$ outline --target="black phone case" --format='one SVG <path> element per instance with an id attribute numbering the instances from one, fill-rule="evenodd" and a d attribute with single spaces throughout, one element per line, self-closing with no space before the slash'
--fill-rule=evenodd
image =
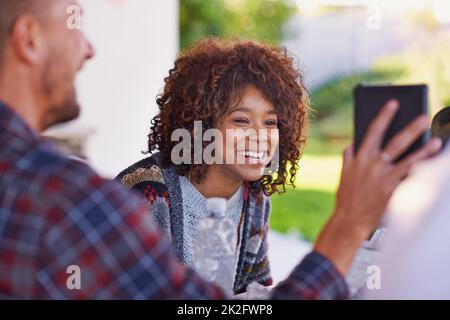
<path id="1" fill-rule="evenodd" d="M 400 108 L 387 131 L 383 141 L 383 146 L 413 120 L 420 115 L 428 113 L 428 86 L 422 85 L 406 85 L 402 86 L 382 85 L 360 85 L 354 88 L 354 117 L 355 153 L 357 152 L 371 123 L 389 99 L 397 99 L 400 103 Z M 430 135 L 425 133 L 404 153 L 395 161 L 400 161 L 408 155 L 421 148 L 427 141 Z"/>

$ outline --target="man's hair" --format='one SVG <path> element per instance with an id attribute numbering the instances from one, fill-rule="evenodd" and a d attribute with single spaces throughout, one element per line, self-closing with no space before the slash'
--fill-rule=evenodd
<path id="1" fill-rule="evenodd" d="M 46 11 L 45 4 L 46 0 L 0 0 L 0 59 L 3 55 L 4 51 L 8 38 L 15 23 L 20 16 L 27 13 L 34 14 L 38 14 Z"/>
<path id="2" fill-rule="evenodd" d="M 446 107 L 439 111 L 434 117 L 432 121 L 431 132 L 432 130 L 432 136 L 441 138 L 441 139 L 445 145 L 446 144 L 450 137 L 450 107 Z"/>

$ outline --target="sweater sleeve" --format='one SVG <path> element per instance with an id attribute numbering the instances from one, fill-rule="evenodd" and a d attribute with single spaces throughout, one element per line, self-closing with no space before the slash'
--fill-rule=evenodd
<path id="1" fill-rule="evenodd" d="M 146 202 L 150 210 L 152 216 L 166 235 L 170 237 L 171 233 L 170 212 L 169 192 L 161 172 L 157 166 L 154 165 L 149 168 L 144 168 L 140 167 L 123 174 L 119 175 L 116 179 L 143 198 Z"/>

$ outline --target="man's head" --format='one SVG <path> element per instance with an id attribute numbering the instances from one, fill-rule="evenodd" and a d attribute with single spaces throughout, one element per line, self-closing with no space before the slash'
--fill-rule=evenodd
<path id="1" fill-rule="evenodd" d="M 445 145 L 447 143 L 450 137 L 450 107 L 446 107 L 439 111 L 434 117 L 432 121 L 431 132 L 433 137 L 439 137 Z"/>
<path id="2" fill-rule="evenodd" d="M 94 53 L 93 48 L 79 29 L 71 27 L 68 22 L 72 15 L 78 13 L 70 10 L 71 6 L 78 5 L 77 0 L 0 0 L 0 99 L 10 100 L 5 102 L 17 109 L 22 108 L 27 111 L 21 114 L 35 130 L 41 131 L 55 124 L 69 121 L 75 119 L 79 114 L 79 106 L 77 101 L 74 82 L 76 74 L 82 67 L 85 61 L 93 57 Z M 21 91 L 16 91 L 19 86 Z"/>

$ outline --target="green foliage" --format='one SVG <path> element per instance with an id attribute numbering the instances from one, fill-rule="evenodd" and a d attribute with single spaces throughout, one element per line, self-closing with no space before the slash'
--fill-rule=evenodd
<path id="1" fill-rule="evenodd" d="M 405 72 L 404 68 L 393 64 L 392 66 L 375 68 L 367 72 L 354 74 L 333 80 L 320 87 L 313 91 L 312 96 L 311 106 L 313 110 L 311 129 L 311 135 L 314 137 L 319 137 L 323 139 L 343 139 L 347 140 L 351 139 L 353 131 L 353 112 L 352 108 L 353 104 L 353 88 L 360 83 L 393 83 Z"/>
<path id="2" fill-rule="evenodd" d="M 380 60 L 375 67 L 386 70 L 395 66 L 400 66 L 404 71 L 395 82 L 400 83 L 423 83 L 428 84 L 430 96 L 430 113 L 433 115 L 443 107 L 450 105 L 450 40 L 443 41 L 436 38 L 434 42 L 430 42 L 430 46 L 425 49 L 414 47 L 411 48 L 404 54 L 391 57 Z"/>
<path id="3" fill-rule="evenodd" d="M 446 42 L 439 42 L 426 49 L 411 48 L 405 53 L 379 59 L 368 72 L 348 75 L 331 81 L 313 91 L 312 96 L 312 106 L 313 112 L 311 128 L 311 136 L 322 139 L 351 139 L 353 132 L 353 87 L 360 83 L 382 83 L 403 84 L 424 83 L 429 86 L 430 115 L 433 115 L 443 107 L 450 106 L 450 41 Z"/>
<path id="4" fill-rule="evenodd" d="M 353 74 L 333 80 L 313 91 L 312 96 L 312 106 L 316 111 L 316 118 L 319 120 L 348 108 L 352 101 L 353 91 L 354 86 L 361 83 L 383 83 L 390 82 L 396 79 L 404 72 L 403 68 L 393 66 L 392 68 L 387 68 L 380 70 L 375 69 L 368 72 Z"/>
<path id="5" fill-rule="evenodd" d="M 208 35 L 227 37 L 251 38 L 267 42 L 275 45 L 280 43 L 283 34 L 282 32 L 283 24 L 296 12 L 296 8 L 291 6 L 289 0 L 180 0 L 180 39 L 181 49 L 185 48 L 197 40 Z"/>

